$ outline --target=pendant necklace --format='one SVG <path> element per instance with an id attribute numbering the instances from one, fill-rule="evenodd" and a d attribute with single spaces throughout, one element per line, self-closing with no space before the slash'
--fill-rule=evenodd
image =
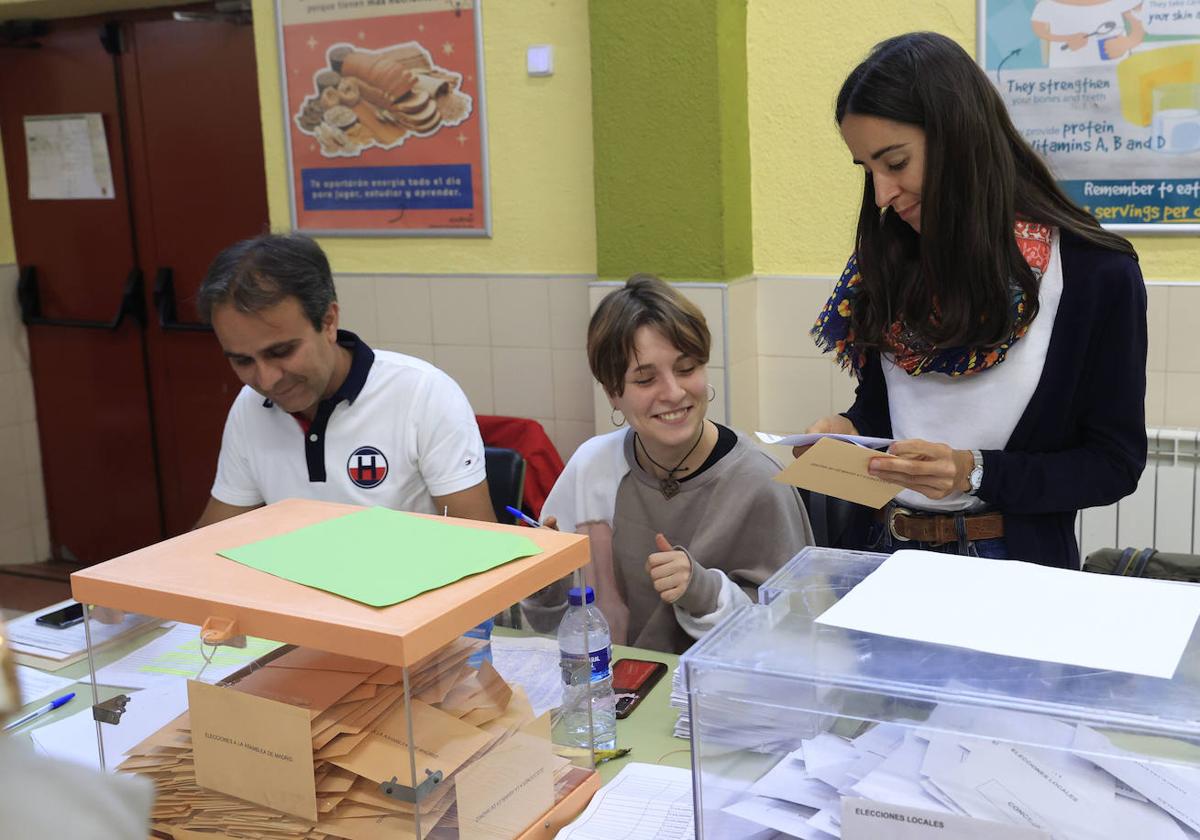
<path id="1" fill-rule="evenodd" d="M 687 470 L 681 466 L 691 454 L 695 451 L 703 437 L 705 429 L 703 421 L 696 441 L 687 452 L 673 468 L 669 468 L 653 459 L 635 431 L 635 441 L 641 444 L 641 448 L 646 457 L 653 465 L 666 472 L 668 476 L 659 479 L 659 488 L 665 499 L 672 499 L 680 490 L 680 481 L 675 477 L 675 473 Z"/>

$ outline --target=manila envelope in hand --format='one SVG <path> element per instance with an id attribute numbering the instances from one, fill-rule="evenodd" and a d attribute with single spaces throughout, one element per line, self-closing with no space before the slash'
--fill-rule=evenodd
<path id="1" fill-rule="evenodd" d="M 776 476 L 774 480 L 816 492 L 878 509 L 894 498 L 903 488 L 899 485 L 884 481 L 870 474 L 868 468 L 871 459 L 895 457 L 886 453 L 831 438 L 823 438 Z"/>

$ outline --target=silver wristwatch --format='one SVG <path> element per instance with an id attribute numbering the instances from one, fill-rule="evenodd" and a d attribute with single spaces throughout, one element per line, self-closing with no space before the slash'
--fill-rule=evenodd
<path id="1" fill-rule="evenodd" d="M 969 489 L 968 494 L 975 495 L 979 490 L 982 484 L 983 474 L 983 460 L 981 450 L 971 450 L 974 465 L 968 476 Z"/>

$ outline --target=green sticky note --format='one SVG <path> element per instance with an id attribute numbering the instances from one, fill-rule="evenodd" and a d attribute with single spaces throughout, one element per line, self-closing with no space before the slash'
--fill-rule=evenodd
<path id="1" fill-rule="evenodd" d="M 273 575 L 378 607 L 389 606 L 461 579 L 540 552 L 540 548 L 528 538 L 515 534 L 478 529 L 377 507 L 335 518 L 258 542 L 219 552 L 221 556 Z"/>

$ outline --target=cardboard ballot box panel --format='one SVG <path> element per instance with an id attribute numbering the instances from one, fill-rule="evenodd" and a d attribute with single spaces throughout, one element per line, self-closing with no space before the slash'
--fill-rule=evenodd
<path id="1" fill-rule="evenodd" d="M 390 607 L 372 607 L 266 574 L 219 556 L 216 552 L 254 542 L 362 509 L 356 506 L 304 500 L 286 500 L 153 545 L 72 574 L 72 597 L 81 602 L 201 625 L 212 616 L 234 620 L 240 633 L 396 665 L 412 664 L 472 627 L 502 611 L 541 588 L 585 565 L 589 559 L 586 538 L 578 535 L 463 520 L 439 519 L 481 529 L 519 532 L 542 548 L 542 554 L 514 561 Z"/>
<path id="2" fill-rule="evenodd" d="M 72 577 L 73 596 L 88 606 L 86 626 L 94 632 L 113 610 L 150 616 L 167 625 L 144 634 L 137 649 L 89 651 L 100 698 L 124 693 L 124 707 L 106 705 L 102 714 L 117 722 L 99 726 L 106 769 L 147 775 L 158 785 L 152 821 L 162 836 L 317 838 L 547 838 L 550 826 L 561 826 L 582 809 L 598 784 L 594 771 L 573 765 L 553 752 L 548 713 L 538 716 L 520 686 L 507 683 L 483 656 L 486 644 L 469 630 L 580 567 L 590 558 L 585 537 L 546 530 L 425 517 L 478 530 L 520 533 L 541 551 L 389 606 L 375 607 L 268 574 L 217 554 L 361 510 L 347 505 L 289 499 L 80 571 Z M 231 624 L 230 644 L 201 645 L 199 627 L 215 619 Z M 85 710 L 66 737 L 94 737 L 90 712 Z M 437 550 L 450 538 L 438 532 Z"/>
<path id="3" fill-rule="evenodd" d="M 758 604 L 743 606 L 683 655 L 680 666 L 689 697 L 698 838 L 745 836 L 769 829 L 798 837 L 886 840 L 963 837 L 1000 839 L 1192 838 L 1200 829 L 1200 637 L 1195 628 L 1200 586 L 1102 576 L 1019 563 L 913 552 L 893 556 L 810 547 L 762 586 Z M 1127 636 L 1146 656 L 1127 658 L 1118 669 L 1103 663 L 1123 660 L 1114 637 Z M 1106 587 L 1114 587 L 1119 606 L 1088 617 Z M 1163 647 L 1176 651 L 1163 676 L 1151 676 Z M 920 578 L 921 563 L 943 569 L 942 578 Z M 952 618 L 948 634 L 938 639 L 940 613 Z M 898 568 L 912 580 L 887 576 Z M 1014 581 L 1016 595 L 1002 591 Z M 1037 592 L 1024 582 L 1040 580 Z"/>

